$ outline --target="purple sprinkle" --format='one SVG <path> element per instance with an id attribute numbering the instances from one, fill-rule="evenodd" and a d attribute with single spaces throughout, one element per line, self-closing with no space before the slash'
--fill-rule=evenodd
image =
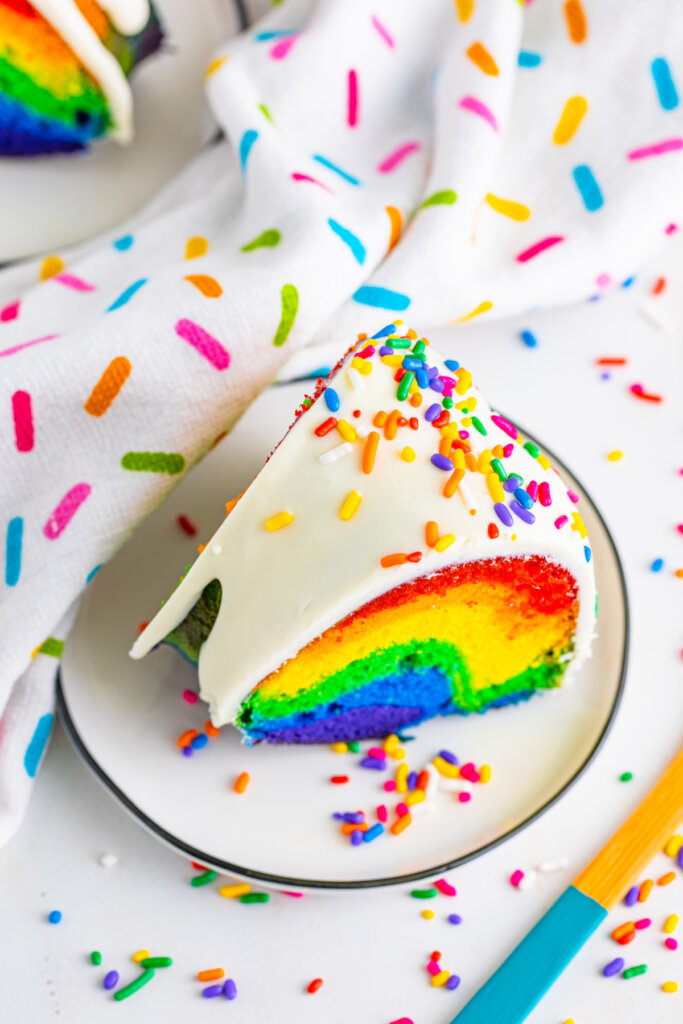
<path id="1" fill-rule="evenodd" d="M 638 900 L 639 890 L 639 886 L 633 886 L 627 893 L 624 899 L 624 903 L 627 907 L 631 907 L 635 905 Z"/>
<path id="2" fill-rule="evenodd" d="M 428 407 L 424 415 L 425 420 L 431 422 L 439 416 L 441 412 L 441 407 L 438 403 L 434 403 Z"/>
<path id="3" fill-rule="evenodd" d="M 426 365 L 428 376 L 430 380 L 438 376 L 438 368 L 435 366 L 430 366 Z"/>
<path id="4" fill-rule="evenodd" d="M 408 774 L 406 782 L 408 789 L 412 791 L 412 790 L 416 789 L 417 785 L 418 774 L 416 771 L 412 771 Z"/>
<path id="5" fill-rule="evenodd" d="M 237 989 L 235 981 L 230 978 L 225 981 L 223 988 L 223 992 L 225 996 L 228 1000 L 234 1000 L 237 995 Z"/>
<path id="6" fill-rule="evenodd" d="M 192 749 L 197 750 L 201 749 L 207 745 L 209 741 L 208 737 L 205 733 L 201 733 L 193 738 L 190 745 L 191 745 Z"/>
<path id="7" fill-rule="evenodd" d="M 535 515 L 523 507 L 516 499 L 512 499 L 510 503 L 510 507 L 515 514 L 524 522 L 531 525 L 535 522 Z"/>
<path id="8" fill-rule="evenodd" d="M 494 504 L 494 509 L 500 521 L 507 527 L 512 526 L 514 521 L 512 516 L 509 510 L 505 504 L 499 502 Z"/>
<path id="9" fill-rule="evenodd" d="M 387 762 L 373 757 L 366 757 L 360 761 L 360 767 L 377 770 L 385 770 L 387 766 Z"/>
<path id="10" fill-rule="evenodd" d="M 394 354 L 394 349 L 389 346 L 381 346 L 379 350 L 379 355 L 381 356 L 390 355 Z"/>
<path id="11" fill-rule="evenodd" d="M 603 975 L 606 977 L 610 977 L 620 972 L 624 967 L 625 963 L 624 959 L 619 957 L 607 964 L 603 969 Z"/>
<path id="12" fill-rule="evenodd" d="M 511 493 L 515 491 L 520 486 L 521 482 L 521 478 L 515 474 L 511 474 L 503 483 L 503 487 L 506 492 Z"/>
<path id="13" fill-rule="evenodd" d="M 364 819 L 364 814 L 361 812 L 347 812 L 340 816 L 345 822 L 349 823 L 358 824 L 363 823 Z"/>
<path id="14" fill-rule="evenodd" d="M 431 463 L 437 468 L 446 471 L 452 471 L 454 467 L 452 461 L 439 453 L 438 453 L 431 456 Z"/>
<path id="15" fill-rule="evenodd" d="M 439 393 L 443 392 L 445 386 L 443 382 L 439 377 L 434 377 L 436 378 L 431 379 L 429 385 L 431 389 Z"/>
<path id="16" fill-rule="evenodd" d="M 202 996 L 205 998 L 214 998 L 219 996 L 223 994 L 224 985 L 220 984 L 221 985 L 212 985 L 207 987 L 202 990 Z"/>
<path id="17" fill-rule="evenodd" d="M 334 820 L 343 820 L 343 816 L 342 814 L 338 812 L 334 812 L 332 816 Z"/>
<path id="18" fill-rule="evenodd" d="M 459 925 L 462 921 L 462 917 L 457 913 L 453 913 L 448 916 L 448 922 L 454 925 Z"/>
<path id="19" fill-rule="evenodd" d="M 457 989 L 460 984 L 461 978 L 453 973 L 448 979 L 445 986 L 448 990 L 453 990 Z"/>
<path id="20" fill-rule="evenodd" d="M 188 758 L 192 756 L 193 755 L 193 751 L 192 747 L 188 745 L 187 747 L 182 748 L 182 755 Z"/>
<path id="21" fill-rule="evenodd" d="M 108 972 L 103 980 L 103 987 L 108 990 L 113 988 L 118 982 L 119 978 L 119 972 L 115 970 L 112 970 Z"/>
<path id="22" fill-rule="evenodd" d="M 355 846 L 362 844 L 363 840 L 363 832 L 357 828 L 356 830 L 352 831 L 350 838 L 351 844 Z"/>
<path id="23" fill-rule="evenodd" d="M 380 836 L 384 831 L 384 826 L 379 822 L 362 834 L 363 842 L 368 843 Z"/>
<path id="24" fill-rule="evenodd" d="M 439 753 L 439 756 L 444 760 L 450 764 L 457 766 L 459 765 L 459 761 L 457 757 L 453 753 L 446 749 L 442 749 Z"/>
<path id="25" fill-rule="evenodd" d="M 677 866 L 683 870 L 683 844 L 678 852 L 677 859 Z"/>

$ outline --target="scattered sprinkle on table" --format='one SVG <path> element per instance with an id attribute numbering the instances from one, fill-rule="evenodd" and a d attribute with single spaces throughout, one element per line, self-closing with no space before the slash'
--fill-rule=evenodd
<path id="1" fill-rule="evenodd" d="M 217 872 L 213 870 L 208 870 L 200 875 L 193 877 L 190 883 L 192 887 L 200 887 L 211 883 L 217 876 Z"/>
<path id="2" fill-rule="evenodd" d="M 267 903 L 271 896 L 267 893 L 256 893 L 250 893 L 240 896 L 240 902 L 245 904 L 258 903 Z"/>
<path id="3" fill-rule="evenodd" d="M 98 858 L 98 862 L 102 867 L 106 868 L 110 868 L 114 866 L 118 863 L 118 858 L 115 854 L 111 853 L 104 853 Z"/>
<path id="4" fill-rule="evenodd" d="M 413 898 L 420 899 L 429 899 L 435 897 L 437 894 L 437 888 L 430 888 L 428 889 L 416 889 L 412 890 L 410 894 Z"/>
<path id="5" fill-rule="evenodd" d="M 222 979 L 224 976 L 224 970 L 221 968 L 200 970 L 197 975 L 198 980 L 201 982 L 207 982 Z"/>
<path id="6" fill-rule="evenodd" d="M 435 914 L 433 910 L 426 909 L 421 912 L 421 916 L 426 920 L 430 920 L 434 918 Z"/>
<path id="7" fill-rule="evenodd" d="M 619 778 L 621 782 L 628 782 L 633 779 L 633 775 L 630 771 L 626 771 L 621 774 Z"/>
<path id="8" fill-rule="evenodd" d="M 234 784 L 234 791 L 239 794 L 244 793 L 250 781 L 250 777 L 248 772 L 241 772 L 238 776 Z"/>
<path id="9" fill-rule="evenodd" d="M 52 910 L 48 916 L 48 921 L 52 924 L 59 924 L 62 918 L 62 913 L 58 910 Z"/>
<path id="10" fill-rule="evenodd" d="M 312 994 L 316 992 L 320 989 L 323 984 L 323 978 L 316 978 L 311 981 L 307 987 L 307 992 Z"/>
<path id="11" fill-rule="evenodd" d="M 623 452 L 617 449 L 610 451 L 607 455 L 607 460 L 613 462 L 621 460 L 623 456 Z"/>
<path id="12" fill-rule="evenodd" d="M 145 949 L 140 949 L 131 956 L 132 962 L 139 963 L 143 960 L 151 956 L 150 950 Z"/>
<path id="13" fill-rule="evenodd" d="M 223 986 L 223 993 L 226 999 L 230 1000 L 234 1000 L 237 995 L 237 988 L 236 984 L 234 980 L 229 977 L 225 982 Z"/>
<path id="14" fill-rule="evenodd" d="M 149 982 L 155 975 L 154 969 L 146 969 L 132 982 L 128 985 L 114 993 L 114 1000 L 121 1001 L 132 995 Z"/>
<path id="15" fill-rule="evenodd" d="M 164 968 L 172 966 L 173 962 L 172 958 L 165 956 L 159 957 L 149 957 L 140 961 L 140 966 L 146 969 L 151 968 Z"/>
<path id="16" fill-rule="evenodd" d="M 678 992 L 678 983 L 674 981 L 668 981 L 662 984 L 662 989 L 664 992 L 672 994 Z"/>
<path id="17" fill-rule="evenodd" d="M 449 915 L 447 919 L 450 924 L 457 925 L 461 924 L 463 919 L 459 914 L 453 913 Z"/>
<path id="18" fill-rule="evenodd" d="M 605 977 L 611 977 L 621 972 L 625 966 L 625 962 L 623 958 L 619 957 L 611 961 L 604 967 L 602 972 Z"/>
<path id="19" fill-rule="evenodd" d="M 119 980 L 119 972 L 115 970 L 112 970 L 108 972 L 103 980 L 103 986 L 107 991 L 115 987 Z"/>
<path id="20" fill-rule="evenodd" d="M 528 347 L 532 348 L 537 347 L 538 343 L 537 339 L 533 333 L 529 330 L 522 330 L 520 333 L 520 337 L 524 344 Z"/>
<path id="21" fill-rule="evenodd" d="M 97 951 L 92 951 L 90 955 L 90 959 L 92 964 L 96 966 L 101 965 L 102 961 L 102 956 L 101 952 Z"/>
<path id="22" fill-rule="evenodd" d="M 245 882 L 221 887 L 219 890 L 220 895 L 225 898 L 232 898 L 241 897 L 250 893 L 250 884 Z"/>

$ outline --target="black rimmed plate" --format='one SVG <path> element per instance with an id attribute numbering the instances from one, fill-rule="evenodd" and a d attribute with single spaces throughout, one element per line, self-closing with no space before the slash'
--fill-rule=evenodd
<path id="1" fill-rule="evenodd" d="M 493 766 L 491 784 L 477 786 L 469 803 L 461 803 L 450 793 L 440 792 L 434 811 L 415 817 L 413 825 L 399 836 L 386 835 L 356 848 L 341 838 L 331 813 L 365 808 L 374 822 L 377 804 L 395 805 L 395 797 L 382 791 L 383 773 L 358 768 L 359 755 L 334 753 L 329 747 L 244 747 L 236 730 L 226 727 L 208 746 L 186 759 L 176 745 L 178 735 L 189 728 L 201 728 L 207 716 L 203 704 L 188 705 L 182 698 L 183 689 L 196 689 L 196 672 L 171 649 L 162 647 L 138 663 L 126 654 L 141 622 L 151 617 L 195 554 L 197 539 L 207 539 L 223 518 L 225 498 L 239 493 L 259 469 L 272 444 L 285 430 L 306 385 L 296 384 L 271 389 L 254 404 L 232 433 L 203 460 L 90 584 L 64 653 L 57 697 L 62 720 L 79 753 L 112 795 L 152 833 L 185 855 L 217 870 L 287 889 L 357 889 L 411 882 L 446 871 L 483 853 L 525 827 L 565 793 L 594 757 L 615 716 L 624 684 L 628 634 L 628 614 L 623 572 L 611 537 L 597 509 L 572 475 L 555 459 L 581 500 L 581 510 L 591 538 L 600 598 L 600 613 L 593 655 L 571 685 L 518 706 L 466 718 L 454 716 L 422 723 L 406 746 L 410 765 L 418 769 L 446 746 L 462 759 Z M 198 538 L 190 538 L 178 528 L 177 515 L 184 514 L 199 527 Z M 234 779 L 245 770 L 252 779 L 243 795 L 233 792 Z M 348 774 L 349 784 L 331 785 L 330 776 Z"/>

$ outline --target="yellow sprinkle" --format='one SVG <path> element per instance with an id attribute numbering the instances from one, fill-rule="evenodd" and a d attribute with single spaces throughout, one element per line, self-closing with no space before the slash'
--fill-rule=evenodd
<path id="1" fill-rule="evenodd" d="M 207 239 L 201 236 L 193 236 L 187 240 L 185 251 L 185 259 L 189 260 L 201 257 L 208 251 L 208 243 Z"/>
<path id="2" fill-rule="evenodd" d="M 492 308 L 493 304 L 490 300 L 484 300 L 475 309 L 464 315 L 451 321 L 452 324 L 456 324 L 466 322 L 479 315 L 488 311 Z"/>
<path id="3" fill-rule="evenodd" d="M 470 417 L 466 416 L 465 416 L 462 421 L 462 426 L 466 427 L 470 426 L 472 421 Z M 475 460 L 475 470 L 476 468 L 476 458 Z"/>
<path id="4" fill-rule="evenodd" d="M 575 1024 L 574 1019 L 568 1019 L 564 1021 L 564 1024 Z"/>
<path id="5" fill-rule="evenodd" d="M 675 930 L 677 926 L 679 918 L 677 914 L 670 914 L 666 919 L 663 928 L 664 933 L 668 934 L 672 934 Z"/>
<path id="6" fill-rule="evenodd" d="M 443 757 L 438 756 L 433 759 L 432 763 L 439 773 L 443 776 L 449 778 L 457 778 L 461 775 L 458 766 L 450 764 Z"/>
<path id="7" fill-rule="evenodd" d="M 348 747 L 347 743 L 343 742 L 335 742 L 332 746 L 332 751 L 338 754 L 343 754 L 348 752 Z"/>
<path id="8" fill-rule="evenodd" d="M 220 895 L 225 898 L 235 898 L 251 893 L 250 884 L 245 882 L 224 886 L 218 889 Z"/>
<path id="9" fill-rule="evenodd" d="M 434 548 L 439 538 L 437 521 L 428 521 L 426 525 L 426 542 L 429 547 Z"/>
<path id="10" fill-rule="evenodd" d="M 455 7 L 458 18 L 461 23 L 466 23 L 471 17 L 475 8 L 475 0 L 455 0 Z"/>
<path id="11" fill-rule="evenodd" d="M 51 255 L 44 258 L 40 268 L 39 275 L 40 280 L 46 280 L 58 274 L 63 270 L 65 265 L 62 259 L 56 255 Z"/>
<path id="12" fill-rule="evenodd" d="M 617 461 L 621 460 L 623 456 L 623 452 L 620 450 L 611 450 L 607 455 L 607 459 L 610 461 Z"/>
<path id="13" fill-rule="evenodd" d="M 423 790 L 417 789 L 407 794 L 404 802 L 408 806 L 412 806 L 419 803 L 423 802 L 425 799 L 425 794 Z"/>
<path id="14" fill-rule="evenodd" d="M 431 982 L 433 987 L 441 987 L 445 985 L 448 980 L 450 976 L 450 972 L 444 970 L 432 976 Z"/>
<path id="15" fill-rule="evenodd" d="M 395 776 L 396 790 L 399 793 L 408 793 L 407 780 L 409 772 L 409 765 L 405 762 L 403 762 L 398 765 Z"/>
<path id="16" fill-rule="evenodd" d="M 265 522 L 265 527 L 268 532 L 274 532 L 290 524 L 294 521 L 294 516 L 290 513 L 286 511 L 282 511 Z"/>
<path id="17" fill-rule="evenodd" d="M 588 109 L 588 103 L 584 96 L 573 96 L 567 100 L 553 134 L 553 142 L 557 145 L 564 145 L 569 142 L 576 132 Z"/>
<path id="18" fill-rule="evenodd" d="M 494 453 L 489 449 L 485 449 L 479 455 L 477 464 L 477 468 L 480 473 L 487 473 L 490 468 L 490 463 Z"/>
<path id="19" fill-rule="evenodd" d="M 442 535 L 434 546 L 437 552 L 442 552 L 452 545 L 456 539 L 454 534 L 450 533 L 448 534 Z"/>
<path id="20" fill-rule="evenodd" d="M 390 755 L 394 760 L 401 761 L 405 756 L 405 749 L 399 746 L 392 750 Z"/>
<path id="21" fill-rule="evenodd" d="M 453 451 L 452 456 L 452 460 L 454 464 L 454 469 L 458 470 L 459 469 L 464 470 L 466 467 L 465 457 L 465 453 L 462 449 L 458 448 Z"/>
<path id="22" fill-rule="evenodd" d="M 372 371 L 372 363 L 368 360 L 355 356 L 350 364 L 363 375 L 369 375 Z"/>
<path id="23" fill-rule="evenodd" d="M 551 469 L 551 464 L 548 458 L 544 454 L 540 453 L 536 458 L 536 461 L 541 465 L 543 469 Z"/>
<path id="24" fill-rule="evenodd" d="M 227 56 L 221 56 L 212 60 L 207 67 L 205 73 L 205 78 L 208 79 L 213 75 L 227 62 L 228 58 Z"/>
<path id="25" fill-rule="evenodd" d="M 141 949 L 133 954 L 131 958 L 133 962 L 138 963 L 145 959 L 149 958 L 151 955 L 148 949 Z"/>
<path id="26" fill-rule="evenodd" d="M 403 460 L 409 463 L 415 461 L 416 454 L 413 448 L 409 446 L 405 446 L 401 451 L 400 456 Z"/>
<path id="27" fill-rule="evenodd" d="M 384 427 L 388 417 L 386 411 L 379 411 L 375 416 L 373 420 L 373 425 L 380 428 Z"/>
<path id="28" fill-rule="evenodd" d="M 412 328 L 407 330 L 406 334 L 408 338 L 412 340 L 416 340 L 417 338 L 417 332 L 413 329 Z"/>
<path id="29" fill-rule="evenodd" d="M 668 856 L 674 858 L 677 856 L 680 849 L 683 844 L 683 836 L 676 834 L 671 836 L 664 848 L 664 853 Z"/>
<path id="30" fill-rule="evenodd" d="M 505 502 L 505 494 L 499 478 L 495 472 L 489 472 L 486 477 L 487 488 L 491 497 L 494 502 Z"/>
<path id="31" fill-rule="evenodd" d="M 337 423 L 337 428 L 343 439 L 348 442 L 354 442 L 357 438 L 357 434 L 354 428 L 344 419 L 340 419 Z"/>
<path id="32" fill-rule="evenodd" d="M 432 920 L 436 913 L 432 910 L 426 909 L 421 912 L 421 916 L 426 920 Z"/>
<path id="33" fill-rule="evenodd" d="M 381 357 L 382 362 L 387 365 L 391 367 L 397 367 L 401 366 L 404 356 L 398 354 L 393 355 L 388 355 Z"/>
<path id="34" fill-rule="evenodd" d="M 525 221 L 530 218 L 531 213 L 530 209 L 525 205 L 514 201 L 495 196 L 494 194 L 488 193 L 485 198 L 491 209 L 500 214 L 516 221 Z"/>
<path id="35" fill-rule="evenodd" d="M 348 521 L 354 517 L 361 503 L 362 499 L 361 495 L 356 490 L 349 492 L 343 503 L 339 513 L 340 517 L 343 521 Z"/>
<path id="36" fill-rule="evenodd" d="M 472 384 L 472 377 L 470 372 L 461 367 L 456 372 L 457 383 L 455 387 L 456 394 L 464 395 L 471 386 Z"/>
<path id="37" fill-rule="evenodd" d="M 386 737 L 383 743 L 383 750 L 388 754 L 392 754 L 398 747 L 400 742 L 398 736 L 395 734 L 391 734 Z"/>
<path id="38" fill-rule="evenodd" d="M 667 993 L 676 993 L 678 990 L 678 983 L 673 981 L 666 981 L 662 986 L 662 990 Z"/>
<path id="39" fill-rule="evenodd" d="M 574 512 L 572 516 L 573 521 L 571 529 L 577 531 L 582 539 L 587 537 L 587 530 L 581 516 L 578 512 Z"/>
<path id="40" fill-rule="evenodd" d="M 484 784 L 490 782 L 492 773 L 491 766 L 486 763 L 479 768 L 480 782 Z"/>

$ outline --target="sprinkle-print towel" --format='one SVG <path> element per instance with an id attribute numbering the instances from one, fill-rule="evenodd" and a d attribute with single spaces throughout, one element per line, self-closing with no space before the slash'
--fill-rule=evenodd
<path id="1" fill-rule="evenodd" d="M 204 153 L 152 206 L 112 236 L 69 253 L 51 254 L 0 273 L 0 566 L 0 843 L 20 822 L 52 723 L 54 674 L 78 596 L 94 573 L 269 381 L 297 348 L 335 333 L 343 347 L 357 330 L 372 330 L 403 312 L 423 328 L 478 316 L 499 317 L 540 305 L 580 300 L 625 281 L 681 220 L 683 157 L 683 23 L 675 3 L 625 4 L 606 0 L 537 0 L 526 7 L 509 0 L 285 0 L 241 37 L 224 45 L 206 71 L 208 94 L 227 139 Z"/>

